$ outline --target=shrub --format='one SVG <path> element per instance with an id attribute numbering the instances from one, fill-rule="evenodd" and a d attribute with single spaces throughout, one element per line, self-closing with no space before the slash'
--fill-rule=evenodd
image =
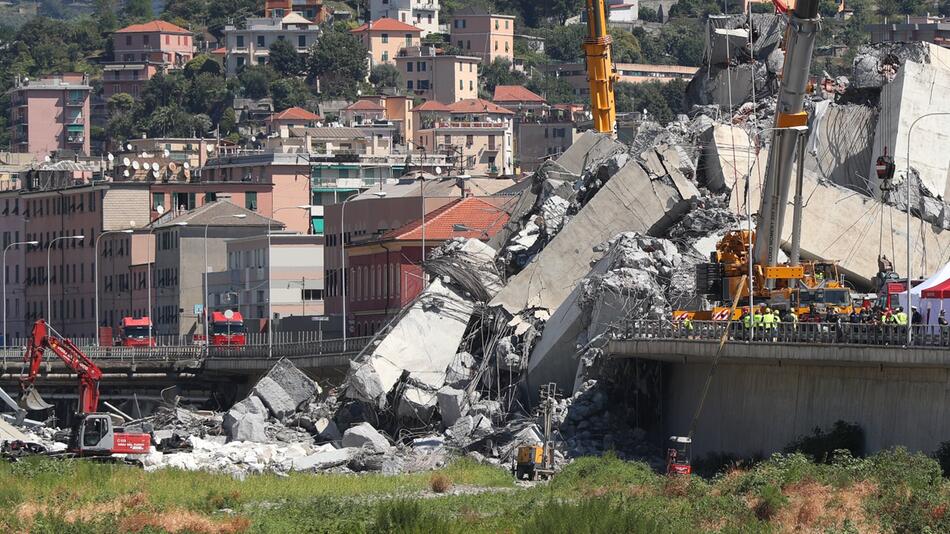
<path id="1" fill-rule="evenodd" d="M 550 502 L 540 508 L 519 531 L 523 534 L 542 534 L 623 533 L 667 533 L 686 532 L 681 528 L 674 527 L 667 518 L 652 518 L 639 509 L 611 503 L 608 498 L 595 498 L 574 503 Z"/>
<path id="2" fill-rule="evenodd" d="M 832 457 L 832 453 L 837 450 L 848 450 L 852 456 L 860 457 L 864 455 L 864 447 L 865 439 L 863 429 L 857 424 L 839 420 L 834 423 L 831 431 L 826 433 L 819 426 L 813 430 L 813 434 L 799 437 L 784 448 L 785 453 L 799 452 L 808 455 L 818 462 L 827 463 Z"/>
<path id="3" fill-rule="evenodd" d="M 767 521 L 773 518 L 784 505 L 787 504 L 788 500 L 777 486 L 773 485 L 768 485 L 761 488 L 758 494 L 759 500 L 755 508 L 755 514 L 761 520 Z"/>
<path id="4" fill-rule="evenodd" d="M 453 532 L 452 525 L 443 519 L 434 515 L 425 512 L 422 506 L 419 502 L 407 500 L 396 500 L 382 503 L 377 509 L 375 520 L 368 530 L 369 533 L 390 534 L 424 534 Z"/>
<path id="5" fill-rule="evenodd" d="M 933 457 L 936 459 L 940 466 L 944 476 L 950 476 L 950 441 L 945 441 L 940 444 L 937 450 L 933 453 Z"/>
<path id="6" fill-rule="evenodd" d="M 430 476 L 429 485 L 430 489 L 435 493 L 444 493 L 452 487 L 452 482 L 448 477 L 441 473 L 437 473 Z"/>

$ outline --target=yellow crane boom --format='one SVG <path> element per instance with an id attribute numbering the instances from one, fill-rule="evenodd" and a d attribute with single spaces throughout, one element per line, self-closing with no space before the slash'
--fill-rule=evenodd
<path id="1" fill-rule="evenodd" d="M 611 55 L 611 38 L 607 32 L 607 22 L 604 0 L 586 0 L 588 35 L 583 44 L 590 87 L 591 108 L 593 119 L 593 124 L 595 131 L 605 133 L 613 133 L 616 115 L 614 91 L 614 84 L 617 78 L 614 68 Z"/>

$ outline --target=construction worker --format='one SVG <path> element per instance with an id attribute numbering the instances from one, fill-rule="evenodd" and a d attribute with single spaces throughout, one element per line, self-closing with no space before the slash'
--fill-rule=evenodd
<path id="1" fill-rule="evenodd" d="M 948 326 L 948 322 L 945 316 L 945 312 L 944 310 L 940 310 L 938 317 L 938 325 L 943 326 Z"/>
<path id="2" fill-rule="evenodd" d="M 761 306 L 760 308 L 756 308 L 753 314 L 753 324 L 754 328 L 758 335 L 761 335 L 762 330 L 763 326 L 763 312 Z"/>
<path id="3" fill-rule="evenodd" d="M 775 322 L 775 317 L 772 313 L 772 311 L 770 308 L 766 308 L 764 314 L 762 315 L 763 333 L 764 337 L 771 340 L 774 336 Z"/>
<path id="4" fill-rule="evenodd" d="M 901 326 L 906 326 L 908 323 L 908 315 L 904 312 L 902 307 L 898 307 L 896 313 L 892 317 L 894 324 Z"/>
<path id="5" fill-rule="evenodd" d="M 682 321 L 683 326 L 686 331 L 687 339 L 692 337 L 693 326 L 691 317 L 687 314 Z"/>
<path id="6" fill-rule="evenodd" d="M 750 335 L 753 323 L 753 319 L 750 308 L 744 308 L 741 320 L 744 332 L 744 339 L 751 339 Z"/>

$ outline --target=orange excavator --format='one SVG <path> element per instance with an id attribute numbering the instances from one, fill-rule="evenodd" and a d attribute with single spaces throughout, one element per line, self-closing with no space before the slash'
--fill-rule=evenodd
<path id="1" fill-rule="evenodd" d="M 70 369 L 79 376 L 78 394 L 79 398 L 78 413 L 70 432 L 68 451 L 79 456 L 109 456 L 115 454 L 147 454 L 151 443 L 149 434 L 126 433 L 114 426 L 111 414 L 98 412 L 99 396 L 99 383 L 102 377 L 102 370 L 70 340 L 57 334 L 42 319 L 35 322 L 24 358 L 29 367 L 28 374 L 20 379 L 22 392 L 20 403 L 25 409 L 37 411 L 52 408 L 40 396 L 34 386 L 46 351 L 50 350 Z"/>

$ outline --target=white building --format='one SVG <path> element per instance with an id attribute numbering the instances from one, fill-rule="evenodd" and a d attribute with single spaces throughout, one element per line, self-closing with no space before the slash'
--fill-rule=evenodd
<path id="1" fill-rule="evenodd" d="M 292 13 L 281 18 L 248 18 L 245 27 L 241 28 L 231 25 L 226 26 L 224 32 L 224 46 L 226 50 L 225 64 L 227 76 L 237 75 L 245 65 L 263 65 L 267 63 L 270 45 L 278 40 L 286 40 L 293 44 L 299 53 L 306 53 L 309 47 L 318 40 L 320 33 L 319 26 L 296 13 Z"/>
<path id="2" fill-rule="evenodd" d="M 425 37 L 430 33 L 439 32 L 439 0 L 370 0 L 370 20 L 377 20 L 381 18 L 391 18 L 407 24 L 410 24 L 422 30 L 421 37 Z"/>

